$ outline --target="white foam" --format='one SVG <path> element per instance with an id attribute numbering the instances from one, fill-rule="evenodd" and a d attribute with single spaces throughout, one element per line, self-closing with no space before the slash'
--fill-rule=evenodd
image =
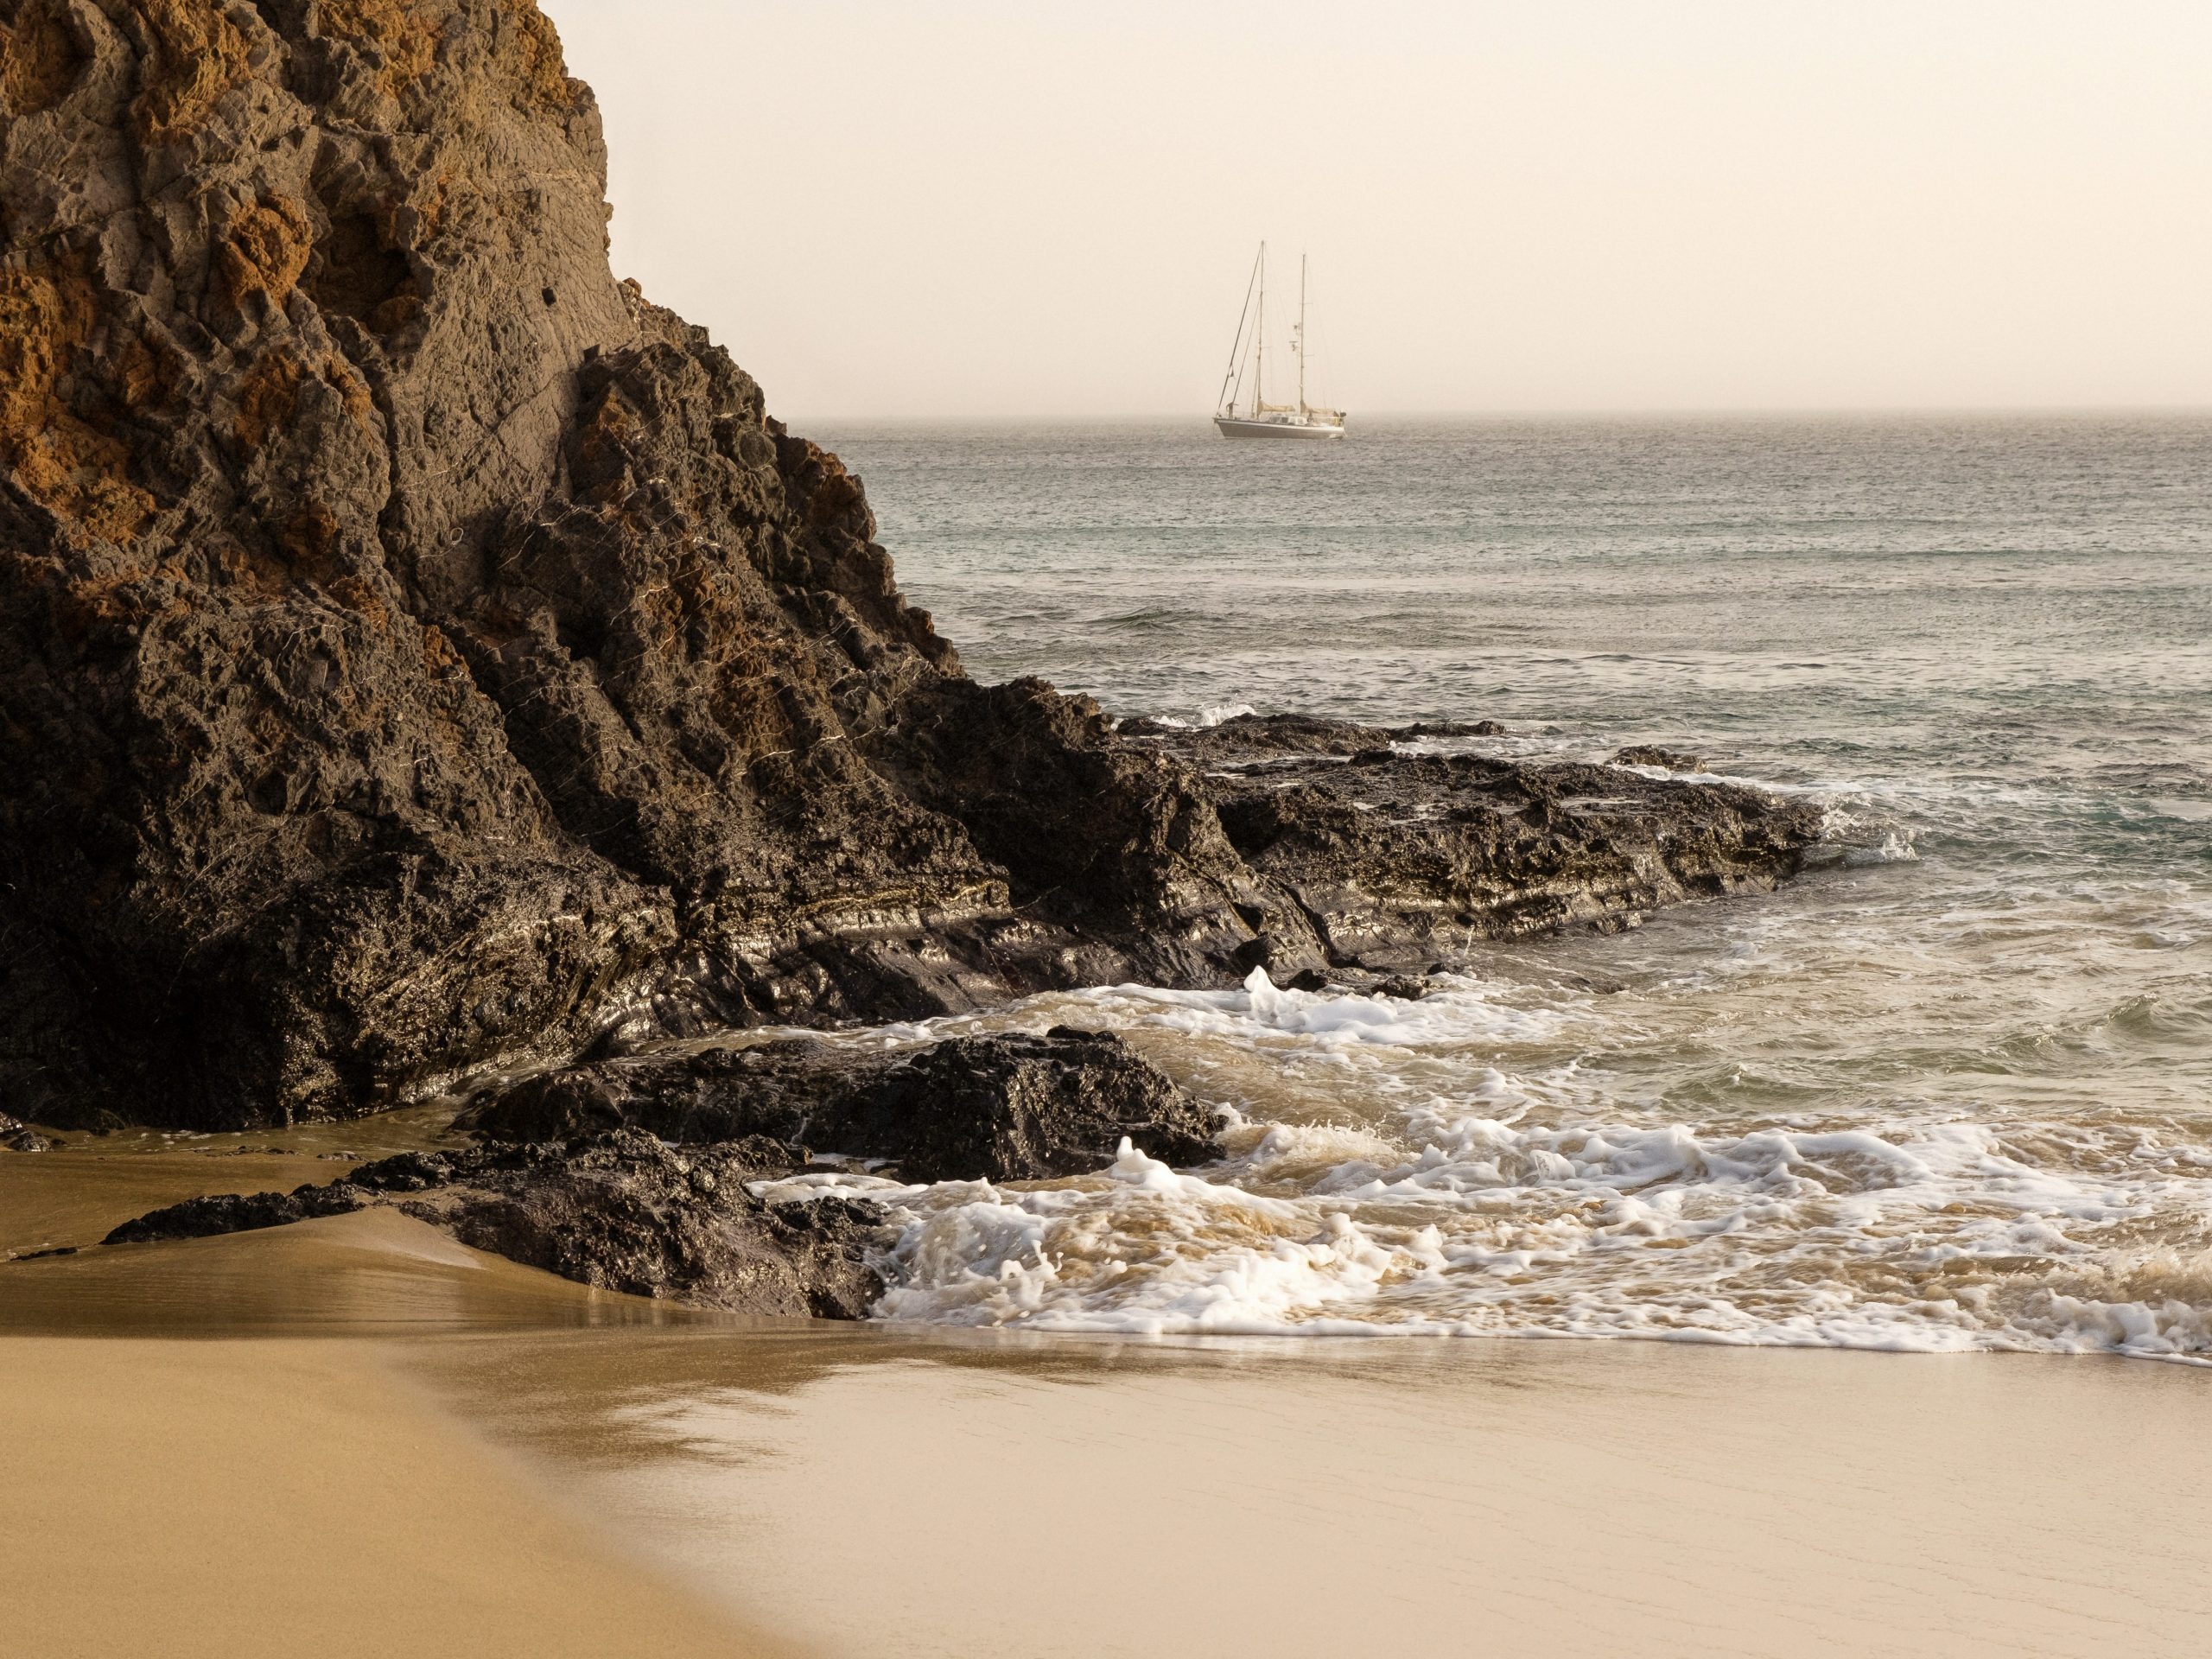
<path id="1" fill-rule="evenodd" d="M 901 1230 L 880 1313 L 888 1319 L 1141 1334 L 1623 1336 L 1768 1345 L 1834 1345 L 1936 1352 L 1978 1349 L 2089 1350 L 2212 1363 L 2212 1257 L 2114 1260 L 2104 1237 L 2182 1205 L 2212 1215 L 2212 1184 L 2184 1154 L 2136 1157 L 2102 1173 L 2036 1163 L 1992 1126 L 1955 1120 L 1716 1132 L 1679 1122 L 1526 1121 L 1544 1096 L 1492 1067 L 1458 1098 L 1433 1097 L 1404 1109 L 1395 1134 L 1353 1125 L 1230 1122 L 1219 1164 L 1178 1173 L 1128 1147 L 1101 1177 L 1022 1189 L 953 1185 L 895 1194 Z M 1244 1013 L 1280 1020 L 1286 1010 L 1255 985 Z"/>
<path id="2" fill-rule="evenodd" d="M 1439 976 L 1430 995 L 1414 1001 L 1355 993 L 1307 992 L 1274 986 L 1264 968 L 1255 968 L 1238 990 L 1179 992 L 1130 983 L 1075 995 L 1074 1001 L 1091 1003 L 1103 1014 L 1132 1023 L 1258 1043 L 1290 1036 L 1311 1050 L 1338 1050 L 1371 1046 L 1414 1047 L 1481 1040 L 1530 1040 L 1556 1031 L 1560 1018 L 1552 1008 L 1518 1007 L 1502 1000 L 1501 989 L 1464 976 Z"/>

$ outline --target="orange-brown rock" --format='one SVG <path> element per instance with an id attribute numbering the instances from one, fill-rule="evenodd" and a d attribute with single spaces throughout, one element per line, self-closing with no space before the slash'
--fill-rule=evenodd
<path id="1" fill-rule="evenodd" d="M 12 115 L 36 114 L 54 105 L 75 83 L 85 60 L 62 0 L 26 0 L 9 25 L 0 28 L 0 99 Z"/>

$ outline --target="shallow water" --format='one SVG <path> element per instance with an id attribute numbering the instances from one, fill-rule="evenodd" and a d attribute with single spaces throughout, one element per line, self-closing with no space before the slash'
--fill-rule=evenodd
<path id="1" fill-rule="evenodd" d="M 1045 999 L 990 1019 L 856 1035 L 893 1043 L 975 1025 L 1113 1024 L 1227 1115 L 1221 1163 L 1182 1177 L 1130 1158 L 1107 1177 L 1035 1187 L 887 1191 L 907 1220 L 886 1318 L 1095 1332 L 1615 1334 L 1907 1349 L 2031 1348 L 2212 1359 L 2212 419 L 2177 418 L 1525 422 L 1365 427 L 1342 446 L 1231 446 L 1190 428 L 853 429 L 823 435 L 864 476 L 904 582 L 984 678 L 1039 672 L 1122 713 L 1206 720 L 1232 709 L 1504 721 L 1503 753 L 1600 757 L 1636 741 L 1694 750 L 1719 774 L 1812 794 L 1830 814 L 1821 865 L 1782 894 L 1676 911 L 1634 934 L 1501 947 L 1417 1006 L 1274 990 L 1192 995 L 1134 987 Z"/>

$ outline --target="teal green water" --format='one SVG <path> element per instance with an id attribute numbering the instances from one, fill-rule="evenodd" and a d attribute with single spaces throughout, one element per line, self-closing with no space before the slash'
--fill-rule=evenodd
<path id="1" fill-rule="evenodd" d="M 1230 445 L 1202 426 L 857 429 L 823 435 L 863 475 L 905 586 L 987 679 L 1036 672 L 1122 713 L 1202 719 L 1231 709 L 1504 721 L 1503 752 L 1601 756 L 1631 741 L 1694 749 L 1721 773 L 1813 794 L 1830 810 L 1822 865 L 1781 895 L 1672 912 L 1634 936 L 1515 946 L 1411 1015 L 1291 994 L 1090 994 L 1188 1081 L 1242 1115 L 1202 1192 L 1147 1192 L 1142 1171 L 1080 1192 L 913 1196 L 906 1281 L 887 1308 L 906 1317 L 1097 1329 L 1512 1331 L 1912 1346 L 2084 1346 L 2192 1357 L 2212 1354 L 2212 418 L 1934 418 L 1370 423 L 1342 445 Z M 1288 1206 L 1256 1219 L 1227 1192 Z"/>

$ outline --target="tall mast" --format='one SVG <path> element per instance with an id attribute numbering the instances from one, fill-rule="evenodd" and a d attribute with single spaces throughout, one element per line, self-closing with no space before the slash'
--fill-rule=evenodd
<path id="1" fill-rule="evenodd" d="M 1254 296 L 1261 272 L 1257 257 L 1248 282 L 1248 289 L 1232 344 L 1232 351 L 1217 401 L 1217 408 L 1234 414 L 1236 390 L 1241 389 L 1240 377 L 1246 338 L 1245 325 L 1250 320 Z"/>
<path id="2" fill-rule="evenodd" d="M 1265 258 L 1266 245 L 1262 242 L 1260 251 L 1260 272 L 1255 327 L 1256 362 L 1254 401 L 1254 413 L 1257 414 L 1264 402 L 1265 272 Z"/>
<path id="3" fill-rule="evenodd" d="M 1306 319 L 1307 257 L 1301 251 L 1300 308 L 1298 332 L 1299 383 L 1299 407 L 1302 417 L 1306 409 Z"/>

